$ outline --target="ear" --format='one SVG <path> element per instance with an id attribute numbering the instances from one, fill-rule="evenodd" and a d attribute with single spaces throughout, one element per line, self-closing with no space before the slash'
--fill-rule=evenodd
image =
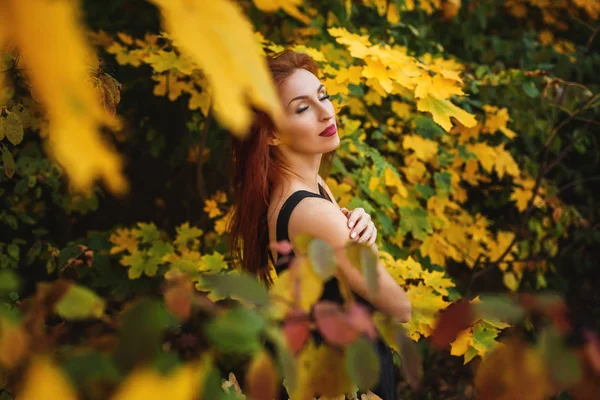
<path id="1" fill-rule="evenodd" d="M 269 137 L 268 142 L 269 145 L 274 146 L 279 146 L 282 142 L 277 133 L 273 133 L 273 135 Z"/>

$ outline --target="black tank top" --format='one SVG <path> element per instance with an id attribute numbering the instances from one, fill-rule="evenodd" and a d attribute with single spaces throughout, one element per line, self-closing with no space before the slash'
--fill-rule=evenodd
<path id="1" fill-rule="evenodd" d="M 381 373 L 379 383 L 372 391 L 384 400 L 396 400 L 396 376 L 391 349 L 385 343 L 380 337 L 375 344 L 380 360 Z M 291 244 L 288 228 L 290 217 L 293 210 L 302 199 L 309 197 L 323 198 L 331 202 L 331 200 L 320 184 L 318 184 L 320 195 L 306 190 L 299 190 L 291 194 L 286 200 L 282 206 L 277 219 L 276 226 L 276 241 L 288 240 Z M 323 293 L 321 300 L 333 301 L 342 304 L 344 301 L 339 289 L 338 280 L 335 278 L 331 278 L 324 284 Z M 268 251 L 269 255 L 278 275 L 286 269 L 294 255 L 293 251 L 288 255 L 288 259 L 277 266 L 270 249 Z M 355 293 L 356 300 L 367 307 L 371 313 L 375 308 L 365 299 Z M 322 343 L 323 339 L 317 332 L 312 336 L 316 344 Z M 285 256 L 278 252 L 278 262 Z M 287 398 L 282 392 L 280 399 Z"/>

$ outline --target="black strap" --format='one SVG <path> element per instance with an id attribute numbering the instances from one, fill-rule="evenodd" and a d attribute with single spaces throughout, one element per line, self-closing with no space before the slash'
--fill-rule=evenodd
<path id="1" fill-rule="evenodd" d="M 288 227 L 291 214 L 294 209 L 301 200 L 308 197 L 324 198 L 330 201 L 331 200 L 320 184 L 318 184 L 320 195 L 306 190 L 299 190 L 291 194 L 285 201 L 281 208 L 277 219 L 276 228 L 276 241 L 283 241 L 285 240 L 290 241 Z M 276 267 L 278 272 L 288 266 L 286 262 L 285 264 Z M 269 255 L 274 266 L 275 266 L 275 261 L 270 249 L 269 251 Z M 285 256 L 278 252 L 278 260 Z M 287 257 L 293 257 L 293 251 Z"/>

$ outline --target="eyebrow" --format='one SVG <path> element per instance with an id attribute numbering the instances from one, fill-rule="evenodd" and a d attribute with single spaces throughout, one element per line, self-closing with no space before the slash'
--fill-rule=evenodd
<path id="1" fill-rule="evenodd" d="M 302 96 L 293 97 L 295 98 L 291 99 L 287 106 L 288 108 L 292 101 L 301 99 L 305 99 L 309 97 L 310 96 L 304 95 L 300 95 Z M 322 84 L 317 88 L 316 92 L 318 93 L 323 87 L 324 89 L 324 84 Z"/>

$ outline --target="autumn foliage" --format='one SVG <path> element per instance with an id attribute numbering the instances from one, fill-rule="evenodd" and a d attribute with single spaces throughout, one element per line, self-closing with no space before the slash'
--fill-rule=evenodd
<path id="1" fill-rule="evenodd" d="M 600 3 L 593 0 L 506 0 L 491 2 L 451 0 L 139 0 L 99 5 L 68 0 L 8 0 L 0 3 L 0 143 L 3 169 L 0 190 L 0 399 L 164 399 L 275 399 L 284 386 L 292 399 L 333 398 L 373 399 L 380 366 L 372 341 L 380 335 L 394 351 L 402 398 L 436 398 L 529 399 L 561 398 L 594 399 L 600 395 L 600 298 L 596 289 L 600 200 L 597 196 L 600 112 Z M 296 241 L 294 262 L 267 288 L 233 264 L 227 248 L 227 223 L 232 211 L 227 169 L 228 138 L 246 136 L 255 109 L 263 110 L 279 125 L 283 117 L 264 57 L 287 48 L 310 55 L 321 66 L 321 78 L 336 108 L 341 141 L 327 184 L 341 207 L 366 209 L 378 227 L 378 252 L 354 242 L 344 253 L 365 276 L 372 295 L 377 289 L 377 257 L 406 291 L 413 306 L 412 319 L 404 325 L 360 305 L 341 278 L 344 305 L 319 301 L 324 286 L 337 272 L 334 248 L 305 234 Z M 285 255 L 291 250 L 289 243 L 271 244 Z M 313 332 L 318 331 L 328 343 L 316 345 Z"/>

